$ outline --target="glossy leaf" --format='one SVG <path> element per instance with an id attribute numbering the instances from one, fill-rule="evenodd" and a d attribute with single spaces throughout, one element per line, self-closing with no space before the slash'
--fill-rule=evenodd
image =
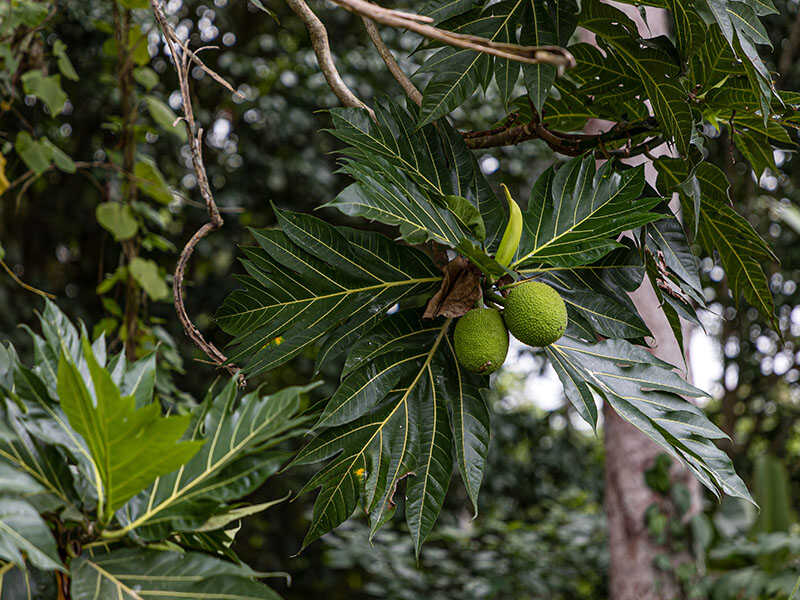
<path id="1" fill-rule="evenodd" d="M 687 218 L 691 229 L 697 231 L 697 240 L 708 254 L 716 252 L 723 267 L 735 298 L 743 298 L 777 326 L 774 314 L 774 303 L 763 268 L 763 264 L 776 260 L 767 243 L 762 239 L 745 218 L 738 214 L 730 204 L 728 197 L 729 183 L 724 173 L 718 168 L 706 162 L 701 163 L 690 176 L 681 165 L 673 161 L 662 160 L 657 163 L 661 184 L 668 193 L 690 178 L 694 181 L 702 196 L 698 209 L 698 220 L 694 222 L 692 211 L 687 209 L 691 200 L 683 191 L 684 214 Z"/>
<path id="2" fill-rule="evenodd" d="M 596 171 L 593 155 L 573 159 L 563 165 L 556 171 L 551 167 L 538 179 L 532 191 L 525 216 L 525 225 L 517 257 L 511 267 L 520 268 L 543 262 L 556 266 L 574 266 L 593 262 L 620 245 L 614 238 L 620 232 L 658 220 L 662 216 L 649 211 L 663 201 L 659 198 L 639 198 L 645 186 L 642 167 L 619 172 L 609 162 Z"/>
<path id="3" fill-rule="evenodd" d="M 566 46 L 576 27 L 578 6 L 570 0 L 550 0 L 546 2 L 528 2 L 520 35 L 522 44 L 534 46 L 545 46 L 549 45 Z M 557 75 L 555 66 L 544 64 L 523 64 L 522 69 L 529 98 L 537 110 L 541 113 Z M 497 64 L 509 63 L 512 61 L 498 59 Z"/>
<path id="4" fill-rule="evenodd" d="M 388 100 L 376 107 L 376 120 L 372 121 L 365 111 L 357 109 L 332 109 L 334 128 L 331 133 L 347 144 L 345 170 L 359 183 L 348 188 L 329 204 L 348 214 L 398 226 L 404 237 L 436 240 L 454 247 L 473 230 L 472 221 L 455 211 L 453 215 L 447 214 L 447 196 L 463 197 L 477 209 L 484 223 L 486 245 L 490 247 L 497 241 L 505 223 L 505 209 L 485 180 L 472 153 L 468 150 L 460 134 L 444 122 L 417 128 L 415 115 Z M 415 184 L 406 190 L 402 184 L 409 180 Z M 479 235 L 476 241 L 485 241 Z"/>
<path id="5" fill-rule="evenodd" d="M 637 41 L 638 29 L 631 19 L 617 9 L 596 0 L 583 3 L 583 11 L 580 18 L 580 25 L 596 34 L 606 48 L 610 48 L 628 68 L 632 70 L 639 79 L 651 103 L 655 115 L 661 125 L 674 141 L 679 152 L 685 155 L 688 151 L 694 120 L 684 91 L 679 82 L 680 66 L 666 53 L 652 44 Z"/>
<path id="6" fill-rule="evenodd" d="M 324 348 L 320 361 L 329 360 L 344 353 L 352 341 L 386 315 L 387 311 L 399 302 L 419 294 L 431 293 L 441 278 L 425 255 L 414 249 L 397 245 L 379 234 L 335 228 L 316 218 L 286 211 L 278 211 L 280 229 L 252 231 L 261 248 L 246 251 L 248 259 L 243 263 L 250 276 L 240 279 L 246 287 L 229 295 L 219 312 L 218 320 L 221 327 L 236 337 L 231 361 L 245 360 L 245 370 L 253 374 L 275 367 L 304 351 L 323 344 Z"/>
<path id="7" fill-rule="evenodd" d="M 175 600 L 190 598 L 200 600 L 279 600 L 279 596 L 266 586 L 255 581 L 256 573 L 246 567 L 227 562 L 199 553 L 185 553 L 149 550 L 139 548 L 117 550 L 106 553 L 86 552 L 72 563 L 71 597 L 75 600 L 95 600 L 99 598 L 113 598 L 119 600 L 140 600 L 153 597 Z"/>
<path id="8" fill-rule="evenodd" d="M 406 477 L 406 515 L 417 552 L 439 514 L 448 486 L 454 456 L 459 464 L 471 497 L 476 500 L 488 446 L 488 413 L 478 390 L 484 378 L 464 373 L 456 363 L 449 334 L 451 320 L 421 321 L 416 309 L 393 314 L 369 332 L 351 351 L 346 364 L 346 376 L 324 410 L 316 428 L 324 428 L 295 458 L 295 465 L 329 461 L 304 487 L 301 493 L 320 488 L 310 528 L 303 543 L 304 547 L 348 518 L 359 504 L 369 516 L 373 533 L 395 513 L 395 489 Z"/>
<path id="9" fill-rule="evenodd" d="M 753 502 L 745 485 L 734 471 L 731 461 L 711 440 L 727 437 L 694 405 L 680 396 L 699 397 L 706 394 L 687 383 L 674 371 L 672 366 L 656 358 L 646 349 L 634 346 L 623 340 L 608 340 L 594 344 L 586 344 L 565 337 L 547 348 L 548 357 L 565 368 L 556 370 L 564 383 L 566 395 L 582 415 L 586 413 L 587 398 L 596 395 L 608 402 L 620 416 L 638 428 L 676 459 L 684 462 L 705 486 L 717 494 L 724 493 Z"/>
<path id="10" fill-rule="evenodd" d="M 83 352 L 92 382 L 91 390 L 86 384 L 75 363 L 62 353 L 58 370 L 58 390 L 60 403 L 72 427 L 83 438 L 90 453 L 103 490 L 107 510 L 112 513 L 159 476 L 176 469 L 197 453 L 202 443 L 179 441 L 189 425 L 188 417 L 178 416 L 162 417 L 160 404 L 152 403 L 137 409 L 133 396 L 122 397 L 110 374 L 100 366 L 88 341 L 83 339 Z"/>

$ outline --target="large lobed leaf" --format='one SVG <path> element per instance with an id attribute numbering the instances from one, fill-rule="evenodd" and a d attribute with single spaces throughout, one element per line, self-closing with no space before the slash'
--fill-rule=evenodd
<path id="1" fill-rule="evenodd" d="M 688 152 L 694 121 L 686 94 L 678 79 L 682 67 L 674 58 L 653 44 L 640 40 L 637 25 L 621 11 L 598 0 L 589 0 L 583 3 L 579 24 L 597 35 L 599 44 L 607 53 L 613 51 L 619 61 L 627 67 L 639 79 L 650 102 L 654 113 L 664 131 L 673 139 L 678 150 L 682 155 Z"/>
<path id="2" fill-rule="evenodd" d="M 234 344 L 255 372 L 295 356 L 300 347 L 291 336 L 306 336 L 304 349 L 316 348 L 320 360 L 345 355 L 340 384 L 319 414 L 312 439 L 295 457 L 293 465 L 324 464 L 300 492 L 319 490 L 303 548 L 360 510 L 368 517 L 373 535 L 395 513 L 398 488 L 404 491 L 405 516 L 417 551 L 436 523 L 456 463 L 475 507 L 488 448 L 489 410 L 481 391 L 488 378 L 464 372 L 455 357 L 450 319 L 421 319 L 422 305 L 442 282 L 427 255 L 374 234 L 333 227 L 306 215 L 278 211 L 278 229 L 255 232 L 262 249 L 246 249 L 247 291 L 235 293 L 219 313 L 222 326 L 235 335 Z M 702 300 L 696 264 L 679 223 L 668 215 L 665 200 L 646 186 L 642 168 L 620 168 L 612 161 L 597 169 L 594 156 L 584 156 L 547 171 L 536 183 L 525 214 L 523 237 L 512 267 L 523 277 L 538 277 L 558 289 L 568 306 L 570 323 L 567 337 L 546 351 L 581 416 L 594 426 L 597 421 L 596 398 L 605 398 L 616 410 L 687 463 L 708 486 L 734 494 L 747 495 L 726 458 L 709 440 L 721 435 L 698 409 L 678 396 L 698 394 L 665 364 L 622 338 L 641 343 L 650 333 L 627 294 L 638 287 L 658 256 L 658 277 L 667 278 L 692 298 Z M 471 259 L 480 265 L 493 262 L 483 249 L 469 243 Z M 366 138 L 348 150 L 355 155 L 379 154 Z M 674 315 L 693 318 L 693 309 L 664 301 Z M 409 287 L 414 291 L 382 299 L 388 288 L 398 293 Z M 619 237 L 622 232 L 637 228 L 641 231 L 630 239 Z M 371 259 L 360 251 L 372 247 Z M 428 181 L 435 175 L 428 164 Z"/>
<path id="3" fill-rule="evenodd" d="M 763 264 L 777 260 L 767 244 L 746 219 L 737 213 L 730 203 L 728 196 L 729 183 L 726 176 L 718 167 L 702 161 L 694 170 L 689 171 L 685 163 L 677 160 L 661 159 L 655 163 L 659 174 L 658 183 L 666 194 L 677 190 L 681 197 L 690 231 L 697 231 L 697 241 L 711 257 L 716 253 L 724 269 L 733 294 L 737 300 L 742 297 L 755 308 L 777 328 L 774 311 L 774 303 Z"/>
<path id="4" fill-rule="evenodd" d="M 263 395 L 256 391 L 237 398 L 237 380 L 233 377 L 217 396 L 210 395 L 194 415 L 189 437 L 193 443 L 202 446 L 200 451 L 182 467 L 160 477 L 148 488 L 132 499 L 116 514 L 123 524 L 122 532 L 133 532 L 137 537 L 147 540 L 159 540 L 176 531 L 201 531 L 209 526 L 209 519 L 228 512 L 228 503 L 241 498 L 255 490 L 287 460 L 287 453 L 275 447 L 304 421 L 296 416 L 300 403 L 300 396 L 316 386 L 290 387 L 269 395 Z"/>
<path id="5" fill-rule="evenodd" d="M 278 446 L 305 420 L 296 416 L 300 395 L 314 386 L 291 388 L 267 396 L 254 392 L 238 399 L 235 378 L 216 397 L 212 393 L 190 416 L 162 417 L 160 403 L 153 401 L 155 363 L 152 357 L 129 365 L 121 354 L 108 359 L 103 337 L 90 346 L 84 327 L 77 328 L 50 302 L 41 317 L 42 335 L 33 334 L 36 364 L 31 370 L 21 364 L 11 346 L 0 349 L 0 598 L 55 597 L 54 578 L 45 571 L 63 568 L 55 540 L 43 513 L 58 514 L 61 521 L 85 524 L 87 515 L 103 500 L 108 508 L 98 523 L 109 543 L 90 549 L 69 564 L 73 598 L 119 597 L 139 600 L 145 597 L 182 598 L 279 598 L 275 593 L 255 580 L 259 575 L 240 565 L 230 546 L 230 523 L 271 506 L 274 502 L 250 507 L 233 503 L 255 490 L 289 458 Z M 161 541 L 180 531 L 180 545 L 207 554 L 112 548 L 129 533 L 139 541 Z M 118 530 L 109 522 L 114 515 L 122 525 Z M 149 484 L 150 488 L 127 500 Z M 224 555 L 235 563 L 218 560 Z"/>
<path id="6" fill-rule="evenodd" d="M 331 133 L 346 143 L 344 170 L 358 182 L 347 188 L 328 204 L 347 214 L 398 226 L 402 236 L 412 242 L 432 240 L 455 247 L 472 233 L 469 221 L 462 214 L 448 210 L 447 197 L 454 196 L 466 199 L 477 211 L 485 233 L 477 239 L 491 248 L 498 239 L 506 220 L 504 208 L 483 176 L 472 153 L 468 150 L 460 134 L 446 123 L 418 127 L 414 117 L 409 111 L 392 102 L 382 102 L 376 108 L 374 121 L 361 109 L 335 109 L 331 111 L 334 127 Z"/>
<path id="7" fill-rule="evenodd" d="M 166 600 L 201 599 L 230 600 L 279 600 L 279 596 L 266 586 L 254 580 L 258 574 L 245 566 L 223 561 L 203 554 L 160 551 L 139 548 L 99 552 L 87 551 L 72 563 L 71 597 L 75 600 L 95 600 L 101 598 L 113 598 L 117 600 L 142 600 L 146 598 L 158 598 Z"/>
<path id="8" fill-rule="evenodd" d="M 479 390 L 487 378 L 464 372 L 456 360 L 450 333 L 451 320 L 422 321 L 417 310 L 398 312 L 379 324 L 354 346 L 348 356 L 341 384 L 327 404 L 316 427 L 321 432 L 295 457 L 294 464 L 308 464 L 327 460 L 326 465 L 307 483 L 302 492 L 320 488 L 315 504 L 312 523 L 303 543 L 304 547 L 351 516 L 359 504 L 369 517 L 373 534 L 395 511 L 395 492 L 401 481 L 407 478 L 405 490 L 406 518 L 418 552 L 438 516 L 449 484 L 453 460 L 457 463 L 470 496 L 477 507 L 477 496 L 488 449 L 489 412 Z"/>
<path id="9" fill-rule="evenodd" d="M 110 373 L 100 366 L 87 339 L 83 337 L 83 355 L 88 367 L 92 385 L 89 389 L 75 363 L 62 353 L 58 369 L 57 389 L 61 406 L 72 427 L 83 439 L 90 453 L 94 468 L 102 487 L 106 510 L 109 515 L 125 504 L 128 500 L 159 476 L 170 472 L 184 464 L 200 449 L 201 443 L 180 441 L 189 424 L 189 416 L 162 416 L 160 403 L 150 403 L 137 409 L 134 396 L 122 396 Z"/>
<path id="10" fill-rule="evenodd" d="M 674 371 L 672 366 L 658 359 L 646 349 L 634 346 L 623 340 L 611 340 L 590 344 L 565 337 L 547 348 L 546 352 L 564 387 L 567 397 L 583 417 L 594 426 L 596 422 L 595 396 L 607 401 L 616 412 L 651 438 L 673 457 L 685 463 L 703 484 L 717 495 L 723 493 L 753 501 L 745 485 L 735 472 L 728 456 L 715 445 L 712 440 L 727 438 L 725 434 L 709 420 L 699 408 L 681 396 L 698 397 L 706 395 L 702 391 L 688 384 Z"/>
<path id="11" fill-rule="evenodd" d="M 640 198 L 645 185 L 643 168 L 639 167 L 619 172 L 610 161 L 596 170 L 594 156 L 589 155 L 572 159 L 556 169 L 551 167 L 540 176 L 533 188 L 524 218 L 523 236 L 512 267 L 522 269 L 540 263 L 566 267 L 590 264 L 622 245 L 614 239 L 621 232 L 661 219 L 664 216 L 650 211 L 664 200 L 660 198 Z"/>
<path id="12" fill-rule="evenodd" d="M 63 569 L 52 533 L 38 511 L 28 500 L 33 496 L 43 493 L 45 489 L 31 476 L 0 461 L 0 560 L 7 561 L 23 568 L 27 561 L 35 567 L 46 570 Z"/>
<path id="13" fill-rule="evenodd" d="M 318 219 L 306 215 L 277 210 L 280 229 L 252 231 L 261 248 L 246 250 L 244 265 L 250 276 L 239 279 L 246 286 L 228 297 L 218 313 L 220 327 L 235 337 L 231 361 L 245 361 L 245 368 L 251 375 L 274 368 L 302 352 L 322 346 L 317 359 L 319 364 L 343 354 L 355 340 L 378 321 L 392 306 L 421 294 L 431 294 L 441 279 L 428 257 L 416 249 L 400 246 L 378 233 L 333 227 Z"/>
<path id="14" fill-rule="evenodd" d="M 417 75 L 429 76 L 424 88 L 419 121 L 423 126 L 445 116 L 462 104 L 480 88 L 487 88 L 493 80 L 496 84 L 503 101 L 507 105 L 521 72 L 532 102 L 540 111 L 556 79 L 556 67 L 544 64 L 524 64 L 466 49 L 446 46 L 437 50 L 427 57 Z M 576 3 L 569 0 L 551 0 L 536 2 L 525 0 L 505 0 L 468 11 L 470 5 L 460 2 L 457 9 L 446 2 L 430 9 L 431 14 L 457 16 L 442 26 L 457 34 L 479 36 L 496 43 L 534 45 L 566 45 L 575 29 L 578 9 Z"/>
<path id="15" fill-rule="evenodd" d="M 59 361 L 64 357 L 77 368 L 84 381 L 91 385 L 89 371 L 81 343 L 81 333 L 53 303 L 48 301 L 40 318 L 42 336 L 31 332 L 34 350 L 34 367 L 23 366 L 11 347 L 3 352 L 7 358 L 7 366 L 0 380 L 0 391 L 5 399 L 6 415 L 14 436 L 9 439 L 0 438 L 0 458 L 34 478 L 47 492 L 36 497 L 39 504 L 51 507 L 64 507 L 76 512 L 81 503 L 92 508 L 102 490 L 90 452 L 78 433 L 70 424 L 59 401 L 58 379 Z M 151 403 L 155 376 L 154 355 L 131 364 L 120 354 L 109 359 L 107 368 L 114 386 L 119 388 L 119 394 L 133 397 L 140 406 Z M 105 339 L 101 336 L 95 343 L 91 351 L 98 364 L 106 364 Z M 78 472 L 71 472 L 70 463 L 78 466 Z"/>

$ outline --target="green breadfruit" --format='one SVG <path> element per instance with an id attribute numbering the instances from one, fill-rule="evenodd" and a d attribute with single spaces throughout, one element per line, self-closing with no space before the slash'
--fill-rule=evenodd
<path id="1" fill-rule="evenodd" d="M 505 304 L 503 316 L 508 330 L 520 341 L 531 346 L 539 347 L 548 345 L 556 341 L 564 334 L 567 324 L 567 316 L 566 305 L 556 290 L 544 283 L 534 281 L 530 281 L 512 288 L 505 300 Z"/>
<path id="2" fill-rule="evenodd" d="M 497 310 L 489 308 L 472 309 L 459 319 L 455 327 L 454 338 L 456 356 L 460 364 L 470 371 L 486 374 L 492 373 L 502 365 L 506 358 L 509 342 L 508 332 L 501 315 Z"/>

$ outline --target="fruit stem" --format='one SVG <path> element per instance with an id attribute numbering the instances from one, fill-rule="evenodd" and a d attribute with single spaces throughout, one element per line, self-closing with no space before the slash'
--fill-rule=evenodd
<path id="1" fill-rule="evenodd" d="M 486 297 L 487 301 L 503 306 L 505 305 L 505 299 L 499 294 L 492 292 L 493 293 L 488 293 Z"/>

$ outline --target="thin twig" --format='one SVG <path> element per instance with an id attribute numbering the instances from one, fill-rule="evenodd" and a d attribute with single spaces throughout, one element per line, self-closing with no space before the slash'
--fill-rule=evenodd
<path id="1" fill-rule="evenodd" d="M 410 99 L 417 105 L 421 105 L 422 101 L 422 94 L 402 70 L 389 49 L 383 41 L 381 37 L 375 22 L 365 16 L 361 16 L 366 30 L 370 38 L 384 62 L 390 72 Z"/>
<path id="2" fill-rule="evenodd" d="M 56 299 L 55 295 L 38 289 L 22 281 L 4 261 L 0 258 L 0 265 L 19 286 L 26 290 L 47 298 Z"/>
<path id="3" fill-rule="evenodd" d="M 190 239 L 181 252 L 176 267 L 173 282 L 174 301 L 176 312 L 187 335 L 217 366 L 225 369 L 232 375 L 239 373 L 239 385 L 244 386 L 246 382 L 238 367 L 228 361 L 227 357 L 212 343 L 207 341 L 188 316 L 184 301 L 184 279 L 186 267 L 198 243 L 211 232 L 221 227 L 224 223 L 213 197 L 205 168 L 202 151 L 203 130 L 197 126 L 192 105 L 189 83 L 189 71 L 191 63 L 197 64 L 216 81 L 221 81 L 226 89 L 234 91 L 232 87 L 219 76 L 206 67 L 178 37 L 166 17 L 158 0 L 151 0 L 153 11 L 170 51 L 171 57 L 177 73 L 182 101 L 183 119 L 187 131 L 193 167 L 201 195 L 205 201 L 209 216 L 209 222 L 205 223 Z M 181 52 L 177 52 L 180 45 Z"/>
<path id="4" fill-rule="evenodd" d="M 351 91 L 342 78 L 337 69 L 331 51 L 327 31 L 324 25 L 304 0 L 286 0 L 291 9 L 299 16 L 304 23 L 309 34 L 310 40 L 321 70 L 331 89 L 343 105 L 349 107 L 364 108 L 374 117 L 373 111 Z"/>
<path id="5" fill-rule="evenodd" d="M 382 24 L 415 32 L 427 38 L 436 40 L 452 46 L 468 49 L 527 64 L 550 64 L 557 67 L 559 71 L 575 66 L 576 62 L 570 51 L 558 46 L 524 46 L 516 44 L 502 43 L 471 35 L 460 34 L 438 28 L 430 24 L 432 19 L 382 7 L 366 0 L 331 0 L 336 4 L 350 11 Z M 290 3 L 298 0 L 289 0 Z"/>

